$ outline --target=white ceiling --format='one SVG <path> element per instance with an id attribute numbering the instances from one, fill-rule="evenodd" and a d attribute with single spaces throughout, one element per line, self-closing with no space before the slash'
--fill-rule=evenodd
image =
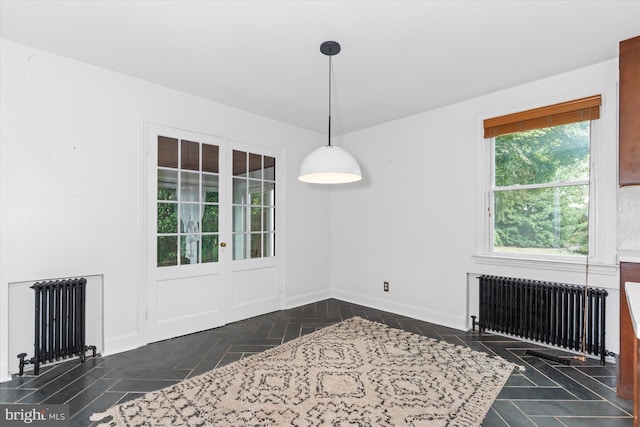
<path id="1" fill-rule="evenodd" d="M 332 39 L 342 44 L 342 52 L 333 58 L 333 131 L 337 134 L 361 129 L 563 72 L 616 58 L 619 41 L 640 35 L 640 1 L 198 1 L 76 1 L 32 1 L 0 0 L 0 29 L 2 37 L 116 71 L 294 125 L 324 133 L 327 125 L 328 58 L 319 52 L 321 42 Z"/>

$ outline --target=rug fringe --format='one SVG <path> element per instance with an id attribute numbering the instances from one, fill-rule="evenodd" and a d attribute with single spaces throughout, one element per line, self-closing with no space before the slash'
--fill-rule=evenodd
<path id="1" fill-rule="evenodd" d="M 90 421 L 102 421 L 106 418 L 113 415 L 109 412 L 111 411 L 108 411 L 100 413 L 95 413 L 90 416 Z M 117 425 L 115 421 L 116 420 L 112 420 L 105 423 L 101 423 L 96 426 L 97 427 L 114 427 Z"/>

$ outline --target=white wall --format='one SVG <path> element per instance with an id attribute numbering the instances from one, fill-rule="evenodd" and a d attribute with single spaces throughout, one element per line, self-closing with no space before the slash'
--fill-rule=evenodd
<path id="1" fill-rule="evenodd" d="M 616 260 L 617 88 L 617 60 L 604 63 L 463 102 L 347 135 L 342 138 L 343 145 L 361 162 L 365 175 L 361 184 L 341 188 L 333 192 L 332 276 L 334 295 L 339 298 L 461 329 L 467 329 L 473 304 L 467 301 L 468 286 L 477 286 L 476 274 L 495 274 L 574 283 L 585 283 L 584 265 L 568 263 L 558 266 L 542 263 L 517 262 L 506 263 L 481 257 L 484 228 L 484 211 L 482 192 L 484 172 L 482 124 L 483 119 L 596 94 L 603 94 L 602 117 L 598 125 L 593 157 L 598 171 L 597 187 L 596 246 L 592 254 L 589 286 L 608 288 L 607 349 L 618 352 L 618 284 Z M 383 292 L 384 280 L 390 281 L 390 292 Z"/>
<path id="2" fill-rule="evenodd" d="M 324 298 L 330 294 L 330 237 L 328 233 L 330 217 L 330 190 L 297 182 L 297 166 L 308 152 L 325 142 L 323 136 L 113 72 L 57 56 L 6 40 L 0 40 L 0 230 L 0 380 L 7 378 L 9 366 L 17 365 L 16 354 L 8 354 L 8 334 L 33 332 L 8 322 L 8 284 L 63 277 L 100 275 L 104 281 L 104 352 L 109 354 L 141 345 L 141 290 L 143 285 L 145 230 L 141 229 L 145 199 L 143 192 L 143 168 L 145 161 L 143 142 L 144 123 L 148 121 L 213 135 L 240 142 L 280 150 L 287 163 L 279 189 L 285 191 L 286 206 L 278 212 L 285 216 L 286 230 L 280 230 L 285 243 L 283 282 L 286 292 L 285 307 Z"/>

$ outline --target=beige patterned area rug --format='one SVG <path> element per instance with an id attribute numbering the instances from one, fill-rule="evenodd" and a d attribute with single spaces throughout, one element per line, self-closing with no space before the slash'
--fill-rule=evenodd
<path id="1" fill-rule="evenodd" d="M 104 426 L 383 426 L 479 426 L 515 366 L 499 358 L 458 346 L 392 328 L 356 317 L 296 339 L 274 348 L 111 408 L 107 412 L 93 415 L 90 420 L 105 422 Z"/>

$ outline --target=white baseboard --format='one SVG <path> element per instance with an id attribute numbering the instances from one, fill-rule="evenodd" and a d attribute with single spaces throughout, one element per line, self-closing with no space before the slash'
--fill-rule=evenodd
<path id="1" fill-rule="evenodd" d="M 368 297 L 362 295 L 338 290 L 334 290 L 332 297 L 340 300 L 381 310 L 444 326 L 463 331 L 467 331 L 466 320 L 464 317 L 460 317 L 447 313 L 430 310 L 415 306 Z"/>
<path id="2" fill-rule="evenodd" d="M 286 298 L 285 303 L 285 309 L 288 309 L 297 307 L 331 298 L 331 294 L 329 290 L 324 290 L 326 291 L 314 292 L 305 294 L 291 298 Z"/>
<path id="3" fill-rule="evenodd" d="M 0 364 L 0 383 L 5 382 L 11 380 L 12 377 L 9 373 L 9 368 L 7 363 L 5 362 L 4 362 Z"/>
<path id="4" fill-rule="evenodd" d="M 140 339 L 140 335 L 136 332 L 130 332 L 132 333 L 125 334 L 115 337 L 110 337 L 105 339 L 103 356 L 106 356 L 123 352 L 135 349 L 141 347 Z"/>

